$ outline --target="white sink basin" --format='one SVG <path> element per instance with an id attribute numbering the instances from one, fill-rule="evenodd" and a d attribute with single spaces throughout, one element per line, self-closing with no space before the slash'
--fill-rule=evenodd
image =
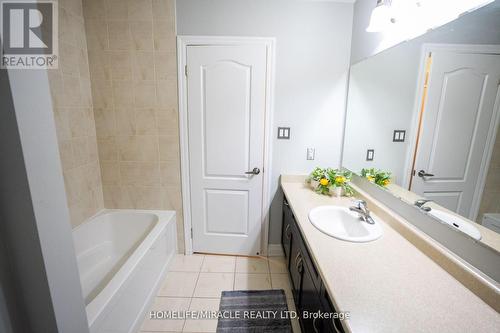
<path id="1" fill-rule="evenodd" d="M 479 230 L 474 226 L 470 223 L 461 218 L 454 215 L 441 210 L 433 209 L 428 212 L 428 214 L 448 224 L 454 228 L 459 230 L 464 233 L 477 240 L 481 240 L 481 235 Z"/>
<path id="2" fill-rule="evenodd" d="M 358 213 L 350 211 L 348 208 L 336 206 L 320 206 L 313 209 L 309 212 L 309 219 L 314 226 L 327 235 L 343 240 L 353 242 L 367 242 L 372 241 L 378 238 L 382 235 L 382 229 L 376 219 L 374 218 L 375 224 L 369 224 L 360 219 Z"/>

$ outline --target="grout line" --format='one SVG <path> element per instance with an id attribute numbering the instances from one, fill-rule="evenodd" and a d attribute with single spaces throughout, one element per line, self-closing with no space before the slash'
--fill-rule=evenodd
<path id="1" fill-rule="evenodd" d="M 237 262 L 238 258 L 236 257 L 235 256 L 235 260 L 233 276 L 233 284 L 232 291 L 236 290 L 235 289 L 235 285 L 236 273 Z"/>

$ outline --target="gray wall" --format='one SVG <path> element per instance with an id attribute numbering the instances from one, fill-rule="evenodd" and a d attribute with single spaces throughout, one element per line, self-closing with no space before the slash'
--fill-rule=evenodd
<path id="1" fill-rule="evenodd" d="M 282 195 L 279 189 L 279 174 L 307 174 L 316 166 L 339 167 L 340 163 L 343 133 L 346 87 L 346 74 L 349 64 L 352 18 L 352 4 L 316 1 L 266 0 L 212 0 L 181 0 L 176 2 L 177 35 L 214 35 L 276 37 L 276 65 L 272 144 L 272 191 L 274 199 L 271 209 L 269 243 L 280 243 L 281 221 L 281 201 Z M 291 140 L 276 140 L 276 131 L 278 126 L 291 126 Z M 306 161 L 306 147 L 316 147 L 316 161 Z"/>

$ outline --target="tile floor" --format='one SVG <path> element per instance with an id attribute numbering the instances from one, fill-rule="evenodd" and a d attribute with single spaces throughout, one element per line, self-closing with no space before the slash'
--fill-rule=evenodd
<path id="1" fill-rule="evenodd" d="M 254 258 L 195 254 L 190 256 L 182 255 L 177 255 L 157 295 L 151 309 L 153 311 L 217 311 L 219 308 L 221 292 L 233 290 L 250 290 L 283 289 L 286 294 L 289 310 L 295 310 L 291 292 L 290 283 L 284 257 Z M 171 319 L 160 320 L 156 319 L 149 319 L 149 311 L 141 328 L 140 332 L 216 332 L 217 320 Z M 294 333 L 300 333 L 298 320 L 292 320 L 292 324 Z"/>

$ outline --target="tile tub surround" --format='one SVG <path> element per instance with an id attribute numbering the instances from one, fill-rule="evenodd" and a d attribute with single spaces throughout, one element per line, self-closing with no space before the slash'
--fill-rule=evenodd
<path id="1" fill-rule="evenodd" d="M 85 33 L 83 13 L 81 0 L 59 0 L 58 4 L 59 34 L 59 69 L 48 69 L 49 82 L 54 110 L 54 115 L 56 130 L 70 216 L 71 223 L 74 228 L 104 208 L 102 186 L 98 155 L 97 143 L 92 101 L 90 75 L 87 52 L 87 42 Z"/>
<path id="2" fill-rule="evenodd" d="M 352 332 L 379 332 L 398 331 L 402 332 L 419 330 L 424 331 L 452 332 L 473 331 L 494 331 L 500 326 L 500 315 L 409 241 L 384 221 L 380 222 L 384 233 L 380 239 L 367 243 L 350 243 L 330 237 L 315 228 L 308 220 L 308 210 L 321 205 L 330 205 L 351 206 L 351 198 L 335 198 L 318 195 L 309 189 L 303 182 L 304 177 L 284 177 L 281 182 L 284 193 L 293 211 L 312 258 L 338 311 L 349 311 L 352 317 L 345 323 Z"/>
<path id="3" fill-rule="evenodd" d="M 184 252 L 184 239 L 182 221 L 182 210 L 177 100 L 175 0 L 82 0 L 88 44 L 88 50 L 99 158 L 103 184 L 104 206 L 108 208 L 176 210 L 177 226 L 179 251 Z"/>
<path id="4" fill-rule="evenodd" d="M 252 258 L 229 256 L 207 255 L 195 254 L 193 255 L 177 255 L 164 282 L 157 295 L 150 311 L 215 311 L 219 310 L 221 291 L 242 290 L 255 290 L 284 289 L 286 296 L 289 310 L 295 310 L 290 283 L 286 269 L 285 257 Z M 159 320 L 149 319 L 149 311 L 141 328 L 141 332 L 216 332 L 217 320 L 196 320 L 192 319 L 182 320 Z M 297 320 L 292 320 L 293 332 L 300 333 L 300 328 Z"/>

